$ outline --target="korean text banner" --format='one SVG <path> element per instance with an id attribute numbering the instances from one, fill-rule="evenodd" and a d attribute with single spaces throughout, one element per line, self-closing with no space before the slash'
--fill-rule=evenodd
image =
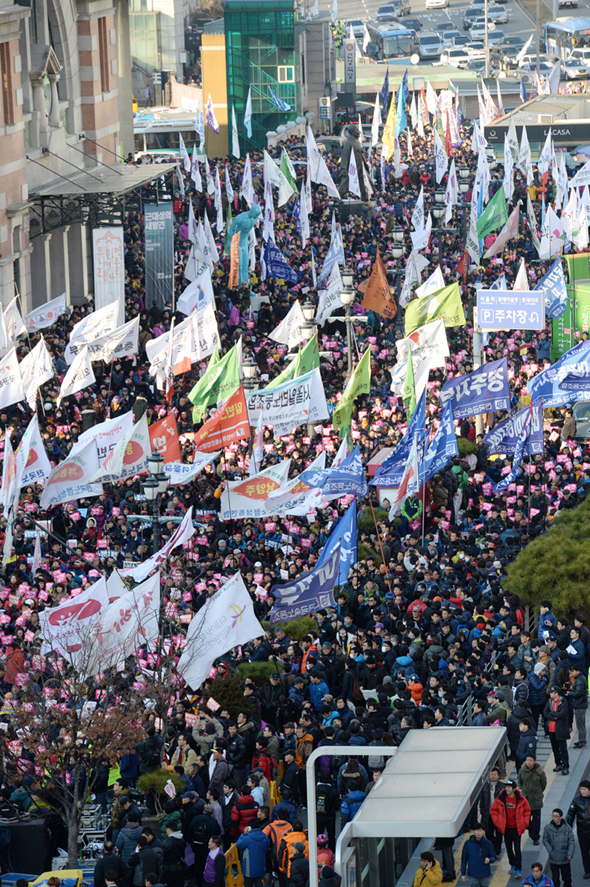
<path id="1" fill-rule="evenodd" d="M 95 310 L 102 308 L 108 304 L 119 301 L 124 302 L 124 281 L 125 277 L 123 227 L 104 227 L 92 229 L 93 239 L 94 293 L 95 305 Z"/>
<path id="2" fill-rule="evenodd" d="M 145 226 L 145 268 L 146 304 L 152 305 L 154 299 L 160 308 L 164 307 L 167 300 L 172 298 L 173 290 L 174 249 L 173 236 L 173 209 L 171 201 L 169 204 L 144 204 Z"/>
<path id="3" fill-rule="evenodd" d="M 256 518 L 268 518 L 268 513 L 265 506 L 270 493 L 285 484 L 287 479 L 291 460 L 289 459 L 271 466 L 253 477 L 235 482 L 228 482 L 221 496 L 221 505 L 220 518 L 225 521 L 251 517 Z"/>
<path id="4" fill-rule="evenodd" d="M 291 429 L 308 420 L 312 396 L 312 389 L 313 373 L 310 372 L 298 378 L 271 389 L 258 390 L 248 394 L 247 401 L 249 421 L 253 427 L 257 424 L 259 413 L 262 413 L 262 421 L 264 425 L 286 426 Z"/>
<path id="5" fill-rule="evenodd" d="M 488 447 L 490 455 L 514 455 L 517 445 L 529 416 L 530 408 L 527 406 L 508 419 L 500 423 L 486 434 L 484 441 Z M 540 400 L 533 409 L 526 447 L 523 455 L 528 456 L 543 453 L 544 449 L 542 411 L 542 405 Z"/>
<path id="6" fill-rule="evenodd" d="M 290 584 L 272 586 L 271 593 L 276 597 L 276 602 L 271 611 L 271 625 L 284 621 L 288 621 L 318 610 L 334 606 L 333 595 L 333 590 L 339 576 L 340 566 L 340 545 L 337 545 L 328 559 L 321 564 L 318 564 L 314 570 L 302 575 L 298 580 Z"/>
<path id="7" fill-rule="evenodd" d="M 447 381 L 443 387 L 440 397 L 443 407 L 451 400 L 454 419 L 460 419 L 490 412 L 507 410 L 510 406 L 510 395 L 508 379 L 507 357 L 500 360 L 491 362 L 469 374 L 452 378 Z"/>
<path id="8" fill-rule="evenodd" d="M 496 331 L 518 329 L 539 330 L 545 328 L 545 296 L 543 291 L 521 291 L 491 290 L 478 290 L 477 297 L 478 323 L 480 330 L 491 331 Z"/>

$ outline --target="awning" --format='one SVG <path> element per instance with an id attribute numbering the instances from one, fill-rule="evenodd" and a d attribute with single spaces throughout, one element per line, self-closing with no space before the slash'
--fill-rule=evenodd
<path id="1" fill-rule="evenodd" d="M 379 784 L 371 790 L 351 825 L 351 837 L 356 838 L 432 836 L 430 837 L 456 837 L 487 779 L 490 768 L 496 761 L 505 742 L 506 730 L 500 727 L 470 727 L 460 726 L 410 730 L 396 754 L 387 765 Z"/>
<path id="2" fill-rule="evenodd" d="M 64 174 L 64 178 L 56 178 L 32 191 L 29 196 L 32 200 L 46 197 L 96 195 L 117 195 L 141 186 L 175 169 L 175 164 L 165 163 L 156 164 L 126 165 L 121 163 L 107 166 L 97 166 L 90 169 Z"/>

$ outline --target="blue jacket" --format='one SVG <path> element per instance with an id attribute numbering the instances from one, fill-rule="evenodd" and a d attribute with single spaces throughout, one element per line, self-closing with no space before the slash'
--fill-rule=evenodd
<path id="1" fill-rule="evenodd" d="M 270 848 L 270 841 L 266 834 L 260 829 L 254 829 L 247 834 L 243 834 L 236 840 L 236 847 L 240 852 L 243 875 L 250 878 L 260 878 L 266 872 L 266 854 Z"/>
<path id="2" fill-rule="evenodd" d="M 485 836 L 478 842 L 473 834 L 463 846 L 461 865 L 461 874 L 466 876 L 467 872 L 473 878 L 489 878 L 491 874 L 490 864 L 494 862 L 496 857 L 493 846 Z M 489 857 L 490 863 L 486 864 L 484 860 Z"/>
<path id="3" fill-rule="evenodd" d="M 318 683 L 310 683 L 309 688 L 309 697 L 315 711 L 319 711 L 323 705 L 322 698 L 324 695 L 328 695 L 330 691 L 328 686 L 323 680 Z"/>
<path id="4" fill-rule="evenodd" d="M 515 755 L 518 765 L 523 764 L 528 754 L 536 754 L 537 746 L 537 736 L 536 732 L 532 727 L 523 733 L 519 732 L 519 739 Z"/>
<path id="5" fill-rule="evenodd" d="M 364 792 L 360 790 L 355 790 L 346 795 L 342 802 L 341 809 L 341 823 L 344 824 L 352 820 L 360 808 L 366 796 Z"/>
<path id="6" fill-rule="evenodd" d="M 530 705 L 538 705 L 545 704 L 547 700 L 546 688 L 547 682 L 545 679 L 541 679 L 533 672 L 528 675 L 529 696 L 528 701 Z"/>
<path id="7" fill-rule="evenodd" d="M 569 653 L 569 659 L 571 663 L 577 665 L 584 671 L 585 661 L 585 650 L 583 642 L 579 639 L 574 641 L 570 639 L 568 646 L 572 646 L 576 650 L 576 654 Z"/>

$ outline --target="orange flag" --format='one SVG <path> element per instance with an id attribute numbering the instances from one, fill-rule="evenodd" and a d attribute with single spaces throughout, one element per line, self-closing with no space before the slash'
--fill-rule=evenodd
<path id="1" fill-rule="evenodd" d="M 244 391 L 243 386 L 240 386 L 235 393 L 231 395 L 201 428 L 194 436 L 194 443 L 197 450 L 204 452 L 213 452 L 233 443 L 250 437 L 250 428 Z"/>
<path id="2" fill-rule="evenodd" d="M 149 431 L 150 441 L 152 448 L 152 452 L 157 452 L 163 455 L 165 464 L 172 461 L 181 461 L 181 457 L 177 425 L 175 415 L 172 413 L 167 415 L 162 419 L 150 426 Z"/>
<path id="3" fill-rule="evenodd" d="M 239 249 L 240 233 L 232 235 L 230 246 L 230 271 L 228 283 L 228 287 L 231 289 L 238 289 L 239 285 Z"/>
<path id="4" fill-rule="evenodd" d="M 391 290 L 386 275 L 385 268 L 378 249 L 375 262 L 367 285 L 362 303 L 363 307 L 367 310 L 371 310 L 390 320 L 395 317 L 397 311 L 397 307 L 391 296 Z"/>

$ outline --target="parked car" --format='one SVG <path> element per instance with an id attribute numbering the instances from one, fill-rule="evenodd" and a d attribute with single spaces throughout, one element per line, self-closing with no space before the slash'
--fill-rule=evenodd
<path id="1" fill-rule="evenodd" d="M 575 49 L 570 53 L 569 58 L 575 58 L 583 60 L 585 63 L 590 65 L 590 46 L 585 48 L 581 48 Z"/>
<path id="2" fill-rule="evenodd" d="M 466 35 L 462 35 L 455 38 L 453 45 L 456 48 L 463 48 L 467 46 L 471 41 L 470 36 Z"/>
<path id="3" fill-rule="evenodd" d="M 455 37 L 461 37 L 460 32 L 455 29 L 451 29 L 443 32 L 442 36 L 442 40 L 444 48 L 449 48 L 454 46 Z"/>
<path id="4" fill-rule="evenodd" d="M 396 9 L 394 4 L 386 4 L 379 6 L 377 12 L 377 16 L 388 13 L 395 14 Z"/>
<path id="5" fill-rule="evenodd" d="M 441 55 L 440 61 L 443 63 L 459 69 L 467 69 L 470 60 L 465 50 L 461 48 L 445 48 Z"/>
<path id="6" fill-rule="evenodd" d="M 564 8 L 562 7 L 570 6 L 576 8 L 578 7 L 578 0 L 558 0 L 558 4 L 559 8 Z"/>
<path id="7" fill-rule="evenodd" d="M 480 75 L 485 71 L 485 60 L 480 58 L 475 59 L 471 58 L 468 65 L 468 70 L 472 71 Z"/>

